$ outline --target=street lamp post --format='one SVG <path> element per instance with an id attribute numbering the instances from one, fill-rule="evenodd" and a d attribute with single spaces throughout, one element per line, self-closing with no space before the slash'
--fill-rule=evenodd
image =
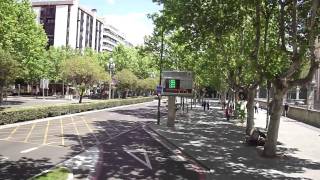
<path id="1" fill-rule="evenodd" d="M 111 93 L 112 83 L 111 85 L 112 81 L 112 74 L 115 68 L 115 63 L 114 63 L 112 58 L 111 57 L 108 63 L 108 66 L 110 78 L 109 89 L 109 99 L 111 99 Z"/>

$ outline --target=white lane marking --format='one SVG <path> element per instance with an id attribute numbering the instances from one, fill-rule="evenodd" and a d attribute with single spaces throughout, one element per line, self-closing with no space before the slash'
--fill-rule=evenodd
<path id="1" fill-rule="evenodd" d="M 51 143 L 46 143 L 48 144 L 43 144 L 39 146 L 27 149 L 24 150 L 20 152 L 21 154 L 28 153 L 32 151 L 36 150 L 43 146 L 53 144 Z"/>
<path id="2" fill-rule="evenodd" d="M 129 150 L 124 148 L 125 153 L 126 152 L 138 161 L 146 166 L 150 169 L 152 170 L 152 168 L 149 158 L 147 154 L 147 151 L 144 149 Z M 133 154 L 134 153 L 142 153 L 144 155 L 145 159 L 145 161 L 141 160 L 140 158 Z"/>
<path id="3" fill-rule="evenodd" d="M 32 147 L 34 148 L 30 148 L 22 151 L 19 153 L 25 154 L 23 153 L 27 153 L 35 150 L 39 148 L 40 147 Z"/>

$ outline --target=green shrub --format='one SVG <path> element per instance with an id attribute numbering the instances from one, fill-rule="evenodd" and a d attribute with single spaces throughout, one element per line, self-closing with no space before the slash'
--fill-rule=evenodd
<path id="1" fill-rule="evenodd" d="M 11 109 L 0 111 L 0 124 L 10 124 L 12 123 L 26 121 L 38 119 L 63 115 L 67 114 L 71 114 L 88 111 L 92 110 L 96 110 L 125 105 L 133 104 L 151 101 L 153 100 L 153 97 L 144 97 L 142 98 L 119 99 L 100 101 L 96 102 L 92 102 L 80 104 L 69 104 L 51 105 L 47 106 L 31 107 L 16 109 Z"/>

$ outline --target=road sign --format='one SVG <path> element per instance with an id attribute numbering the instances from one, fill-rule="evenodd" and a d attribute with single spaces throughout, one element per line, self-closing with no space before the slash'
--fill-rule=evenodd
<path id="1" fill-rule="evenodd" d="M 165 96 L 191 96 L 193 95 L 192 91 L 193 87 L 193 76 L 192 72 L 184 71 L 164 71 L 161 75 L 162 77 L 163 91 L 162 95 Z"/>
<path id="2" fill-rule="evenodd" d="M 40 82 L 40 88 L 43 89 L 49 89 L 49 80 L 47 79 L 41 79 Z"/>

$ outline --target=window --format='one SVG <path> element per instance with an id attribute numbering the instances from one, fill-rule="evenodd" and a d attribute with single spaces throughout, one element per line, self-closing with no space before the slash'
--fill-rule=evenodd
<path id="1" fill-rule="evenodd" d="M 56 6 L 43 6 L 41 7 L 40 16 L 40 23 L 43 24 L 44 29 L 46 34 L 48 38 L 48 42 L 47 47 L 54 45 L 54 38 L 55 22 Z"/>
<path id="2" fill-rule="evenodd" d="M 79 49 L 82 49 L 82 46 L 83 42 L 82 44 L 83 40 L 83 30 L 84 16 L 84 12 L 80 10 L 81 14 L 80 23 L 80 36 L 79 45 Z"/>
<path id="3" fill-rule="evenodd" d="M 68 5 L 68 15 L 67 22 L 66 37 L 66 46 L 70 45 L 69 44 L 69 35 L 70 21 L 70 13 L 71 7 L 72 6 Z"/>
<path id="4" fill-rule="evenodd" d="M 86 25 L 85 40 L 85 47 L 88 47 L 89 41 L 89 22 L 90 24 L 89 17 L 89 16 L 90 15 L 86 14 Z"/>
<path id="5" fill-rule="evenodd" d="M 98 27 L 98 21 L 96 21 L 96 26 L 95 39 L 95 50 L 97 50 L 97 41 Z"/>
<path id="6" fill-rule="evenodd" d="M 89 39 L 89 46 L 92 47 L 92 42 L 93 28 L 93 17 L 90 17 L 90 26 Z"/>
<path id="7" fill-rule="evenodd" d="M 102 28 L 102 24 L 103 23 L 99 22 L 99 31 L 98 44 L 98 52 L 102 51 L 101 50 L 101 34 Z"/>

